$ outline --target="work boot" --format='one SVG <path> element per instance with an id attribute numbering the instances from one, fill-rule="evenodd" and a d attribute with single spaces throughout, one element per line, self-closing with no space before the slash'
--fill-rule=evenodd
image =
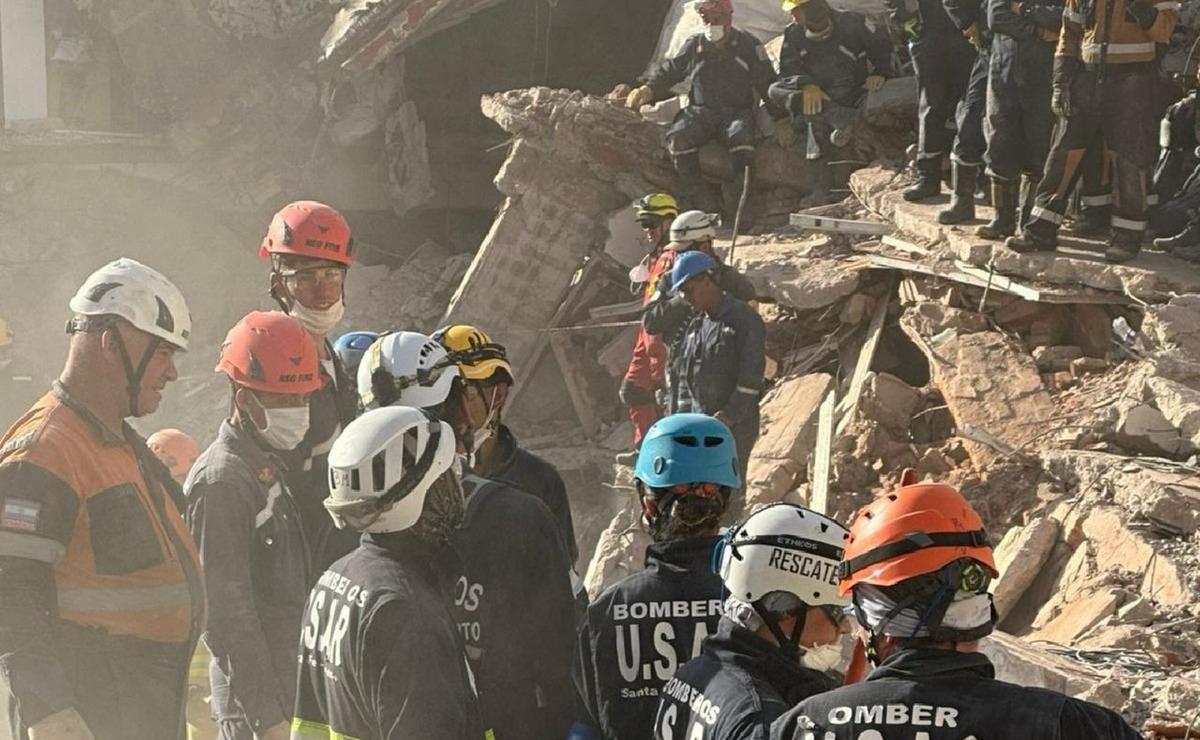
<path id="1" fill-rule="evenodd" d="M 937 221 L 942 224 L 957 224 L 975 220 L 975 192 L 979 165 L 966 165 L 954 160 L 952 164 L 952 171 L 953 191 L 949 207 L 940 211 L 937 215 Z"/>
<path id="2" fill-rule="evenodd" d="M 903 191 L 902 195 L 903 199 L 909 202 L 918 202 L 940 194 L 941 190 L 941 156 L 932 156 L 918 159 L 916 164 L 917 178 L 916 183 Z"/>
<path id="3" fill-rule="evenodd" d="M 1093 205 L 1089 206 L 1081 206 L 1073 220 L 1070 232 L 1078 236 L 1093 238 L 1098 238 L 1107 234 L 1111 223 L 1111 206 Z"/>
<path id="4" fill-rule="evenodd" d="M 1143 233 L 1119 228 L 1114 228 L 1105 253 L 1105 260 L 1110 263 L 1123 263 L 1134 259 L 1140 252 Z"/>
<path id="5" fill-rule="evenodd" d="M 976 235 L 991 240 L 998 240 L 1015 235 L 1018 208 L 1017 201 L 1019 182 L 993 176 L 990 180 L 991 198 L 995 214 L 992 220 L 976 229 Z"/>
<path id="6" fill-rule="evenodd" d="M 1171 253 L 1200 246 L 1200 222 L 1193 220 L 1179 233 L 1173 236 L 1153 239 L 1153 244 L 1155 248 Z"/>
<path id="7" fill-rule="evenodd" d="M 1032 219 L 1019 236 L 1010 236 L 1005 241 L 1005 247 L 1020 253 L 1031 253 L 1056 250 L 1058 243 L 1056 225 L 1041 219 Z"/>

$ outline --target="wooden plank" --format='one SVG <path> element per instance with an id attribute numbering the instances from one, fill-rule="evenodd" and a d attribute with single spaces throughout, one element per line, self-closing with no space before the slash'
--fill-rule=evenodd
<path id="1" fill-rule="evenodd" d="M 815 445 L 811 494 L 808 503 L 810 509 L 825 515 L 828 510 L 829 476 L 834 430 L 834 420 L 836 400 L 836 388 L 829 391 L 818 410 L 818 431 Z"/>
<path id="2" fill-rule="evenodd" d="M 1132 301 L 1128 296 L 1119 293 L 1090 290 L 1080 290 L 1074 291 L 1051 288 L 1039 288 L 1014 278 L 996 273 L 990 273 L 991 288 L 1012 294 L 1033 302 L 1054 303 L 1128 304 Z M 989 270 L 960 261 L 956 261 L 955 265 L 959 271 L 987 282 L 989 278 Z"/>
<path id="3" fill-rule="evenodd" d="M 891 299 L 896 277 L 893 275 L 883 296 L 879 299 L 860 350 L 847 394 L 842 400 L 838 409 L 840 416 L 836 431 L 839 436 L 843 434 L 855 416 L 867 375 L 881 335 L 883 325 Z"/>
<path id="4" fill-rule="evenodd" d="M 881 240 L 882 244 L 903 251 L 923 256 L 929 254 L 930 250 L 928 246 L 909 241 L 892 235 L 885 235 Z"/>
<path id="5" fill-rule="evenodd" d="M 835 218 L 806 213 L 792 213 L 790 217 L 790 223 L 793 227 L 820 232 L 852 234 L 879 235 L 890 233 L 895 228 L 890 224 L 870 221 Z"/>

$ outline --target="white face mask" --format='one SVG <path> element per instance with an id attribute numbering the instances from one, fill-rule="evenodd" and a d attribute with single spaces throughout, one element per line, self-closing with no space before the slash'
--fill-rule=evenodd
<path id="1" fill-rule="evenodd" d="M 263 408 L 266 419 L 266 427 L 257 430 L 264 442 L 273 449 L 281 451 L 286 451 L 295 449 L 305 437 L 310 424 L 308 404 L 299 407 Z"/>
<path id="2" fill-rule="evenodd" d="M 345 307 L 343 302 L 339 300 L 325 310 L 312 309 L 305 306 L 298 301 L 294 301 L 289 311 L 290 315 L 298 320 L 310 334 L 319 335 L 326 335 L 340 322 L 343 316 Z"/>
<path id="3" fill-rule="evenodd" d="M 806 668 L 820 672 L 828 672 L 838 665 L 842 657 L 842 651 L 840 642 L 818 645 L 806 649 L 800 657 L 800 664 Z"/>
<path id="4" fill-rule="evenodd" d="M 705 36 L 710 42 L 718 43 L 724 39 L 725 35 L 725 27 L 722 25 L 706 25 L 705 30 Z"/>
<path id="5" fill-rule="evenodd" d="M 630 282 L 636 284 L 641 284 L 645 283 L 649 280 L 650 274 L 649 268 L 644 259 L 643 261 L 631 268 L 628 274 Z"/>
<path id="6" fill-rule="evenodd" d="M 496 418 L 498 410 L 496 406 L 496 396 L 498 389 L 493 386 L 491 397 L 488 403 L 489 410 L 488 415 L 481 427 L 472 433 L 472 440 L 470 452 L 473 457 L 480 446 L 496 432 Z"/>

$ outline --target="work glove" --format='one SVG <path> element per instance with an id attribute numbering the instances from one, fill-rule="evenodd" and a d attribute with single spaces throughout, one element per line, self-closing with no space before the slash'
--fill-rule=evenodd
<path id="1" fill-rule="evenodd" d="M 1051 101 L 1051 110 L 1055 115 L 1064 120 L 1069 119 L 1071 114 L 1071 105 L 1069 89 L 1065 86 L 1056 85 L 1053 87 Z"/>
<path id="2" fill-rule="evenodd" d="M 790 118 L 782 118 L 774 121 L 775 134 L 779 146 L 786 149 L 790 147 L 795 143 L 797 136 Z"/>
<path id="3" fill-rule="evenodd" d="M 919 38 L 921 31 L 921 20 L 919 16 L 913 16 L 904 22 L 900 27 L 903 35 L 910 39 L 915 40 Z"/>
<path id="4" fill-rule="evenodd" d="M 802 89 L 803 103 L 803 113 L 807 116 L 819 114 L 823 109 L 823 103 L 830 98 L 819 86 L 813 83 L 809 83 L 804 85 Z"/>
<path id="5" fill-rule="evenodd" d="M 29 728 L 28 733 L 29 740 L 94 740 L 94 736 L 78 712 L 73 707 L 69 707 L 44 718 Z"/>
<path id="6" fill-rule="evenodd" d="M 633 382 L 629 378 L 623 379 L 619 389 L 619 397 L 622 403 L 627 407 L 631 407 L 656 404 L 657 399 L 653 390 L 645 388 Z"/>
<path id="7" fill-rule="evenodd" d="M 653 89 L 648 85 L 641 85 L 630 92 L 626 98 L 625 105 L 629 109 L 638 111 L 642 106 L 650 103 L 653 97 Z"/>
<path id="8" fill-rule="evenodd" d="M 1157 10 L 1151 0 L 1134 0 L 1126 6 L 1126 14 L 1129 19 L 1136 23 L 1144 30 L 1149 29 L 1154 23 L 1157 17 Z"/>
<path id="9" fill-rule="evenodd" d="M 881 75 L 868 75 L 863 86 L 865 90 L 871 93 L 876 92 L 882 88 L 885 82 L 885 78 Z"/>
<path id="10" fill-rule="evenodd" d="M 962 32 L 963 36 L 978 50 L 982 51 L 983 47 L 983 43 L 980 30 L 977 23 L 972 23 L 969 27 Z"/>

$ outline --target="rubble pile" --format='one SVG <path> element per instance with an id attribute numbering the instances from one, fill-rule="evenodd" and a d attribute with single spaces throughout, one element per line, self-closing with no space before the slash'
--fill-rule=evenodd
<path id="1" fill-rule="evenodd" d="M 348 273 L 346 288 L 348 300 L 346 312 L 341 325 L 345 329 L 371 328 L 375 330 L 400 329 L 427 332 L 437 329 L 448 298 L 463 277 L 470 257 L 465 254 L 452 255 L 431 240 L 417 248 L 409 257 L 396 267 L 380 264 L 360 266 Z"/>

